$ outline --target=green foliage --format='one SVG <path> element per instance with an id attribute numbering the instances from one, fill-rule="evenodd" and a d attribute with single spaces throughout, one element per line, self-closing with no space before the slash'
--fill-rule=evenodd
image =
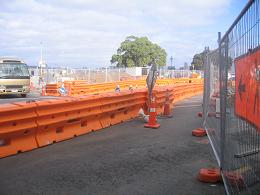
<path id="1" fill-rule="evenodd" d="M 190 70 L 192 70 L 194 65 L 194 70 L 204 70 L 204 58 L 205 52 L 207 52 L 206 50 L 205 49 L 202 53 L 196 54 L 194 55 L 193 60 L 191 63 Z M 215 63 L 213 64 L 217 64 L 219 63 L 218 60 L 219 56 L 217 55 L 219 55 L 218 51 L 215 51 L 213 56 L 211 53 L 211 60 Z M 233 63 L 233 59 L 230 57 L 228 57 L 227 62 L 228 69 L 230 69 L 231 68 Z M 208 52 L 212 52 L 213 51 L 209 51 Z"/>
<path id="2" fill-rule="evenodd" d="M 125 41 L 123 41 L 117 51 L 117 54 L 114 54 L 111 59 L 111 63 L 116 65 L 118 67 L 132 67 L 137 66 L 142 67 L 152 63 L 152 62 L 156 61 L 157 65 L 162 66 L 166 65 L 166 58 L 167 56 L 166 51 L 156 44 L 155 44 L 150 41 L 149 41 L 147 37 L 140 37 L 140 38 L 133 36 L 128 36 Z"/>
<path id="3" fill-rule="evenodd" d="M 191 65 L 190 69 L 193 69 L 194 66 L 194 70 L 203 70 L 204 66 L 203 68 L 204 56 L 204 50 L 202 53 L 196 54 L 195 54 L 191 63 Z"/>

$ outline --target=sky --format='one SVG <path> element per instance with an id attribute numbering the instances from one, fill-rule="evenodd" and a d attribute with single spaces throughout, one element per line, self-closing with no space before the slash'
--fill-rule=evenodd
<path id="1" fill-rule="evenodd" d="M 7 56 L 22 59 L 29 65 L 38 65 L 40 54 L 41 43 L 42 43 L 44 59 L 49 66 L 89 67 L 90 68 L 109 66 L 111 57 L 116 51 L 120 44 L 127 36 L 132 35 L 140 37 L 145 36 L 150 40 L 165 49 L 167 53 L 167 65 L 170 65 L 170 57 L 173 56 L 173 63 L 177 68 L 183 66 L 184 62 L 190 63 L 194 54 L 199 53 L 207 46 L 213 49 L 217 47 L 217 32 L 224 34 L 245 5 L 248 0 L 108 0 L 0 0 L 0 56 Z"/>

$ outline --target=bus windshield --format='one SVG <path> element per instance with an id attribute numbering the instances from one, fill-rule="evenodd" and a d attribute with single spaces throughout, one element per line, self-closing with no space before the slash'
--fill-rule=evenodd
<path id="1" fill-rule="evenodd" d="M 25 77 L 29 77 L 29 73 L 28 68 L 26 64 L 12 63 L 2 63 L 4 64 L 0 64 L 0 78 L 14 78 Z"/>

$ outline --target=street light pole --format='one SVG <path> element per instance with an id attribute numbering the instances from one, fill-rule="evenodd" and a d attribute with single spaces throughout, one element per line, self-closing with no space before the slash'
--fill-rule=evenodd
<path id="1" fill-rule="evenodd" d="M 171 63 L 171 68 L 172 70 L 173 62 L 173 58 L 172 55 L 170 59 Z"/>

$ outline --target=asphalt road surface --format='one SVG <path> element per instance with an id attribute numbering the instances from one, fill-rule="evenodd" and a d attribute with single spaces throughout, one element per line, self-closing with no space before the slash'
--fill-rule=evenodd
<path id="1" fill-rule="evenodd" d="M 207 168 L 216 166 L 216 161 L 207 138 L 199 138 L 191 136 L 191 130 L 197 127 L 201 127 L 202 120 L 196 116 L 196 112 L 201 111 L 201 97 L 197 96 L 178 103 L 175 108 L 173 118 L 159 119 L 161 125 L 160 129 L 147 129 L 143 128 L 143 122 L 137 119 L 102 130 L 28 152 L 6 158 L 0 159 L 0 195 L 25 194 L 60 194 L 65 195 L 84 194 L 116 194 L 120 195 L 124 194 L 129 195 L 150 194 L 158 195 L 162 194 L 177 195 L 212 195 L 225 194 L 223 184 L 213 184 L 202 183 L 197 180 L 197 175 L 200 168 L 207 167 Z"/>
<path id="2" fill-rule="evenodd" d="M 40 96 L 40 94 L 38 93 L 31 93 L 26 96 L 28 97 L 23 98 L 19 95 L 0 95 L 0 104 L 9 103 L 24 101 L 29 101 L 45 99 L 50 99 L 57 98 L 59 97 L 49 96 Z"/>

